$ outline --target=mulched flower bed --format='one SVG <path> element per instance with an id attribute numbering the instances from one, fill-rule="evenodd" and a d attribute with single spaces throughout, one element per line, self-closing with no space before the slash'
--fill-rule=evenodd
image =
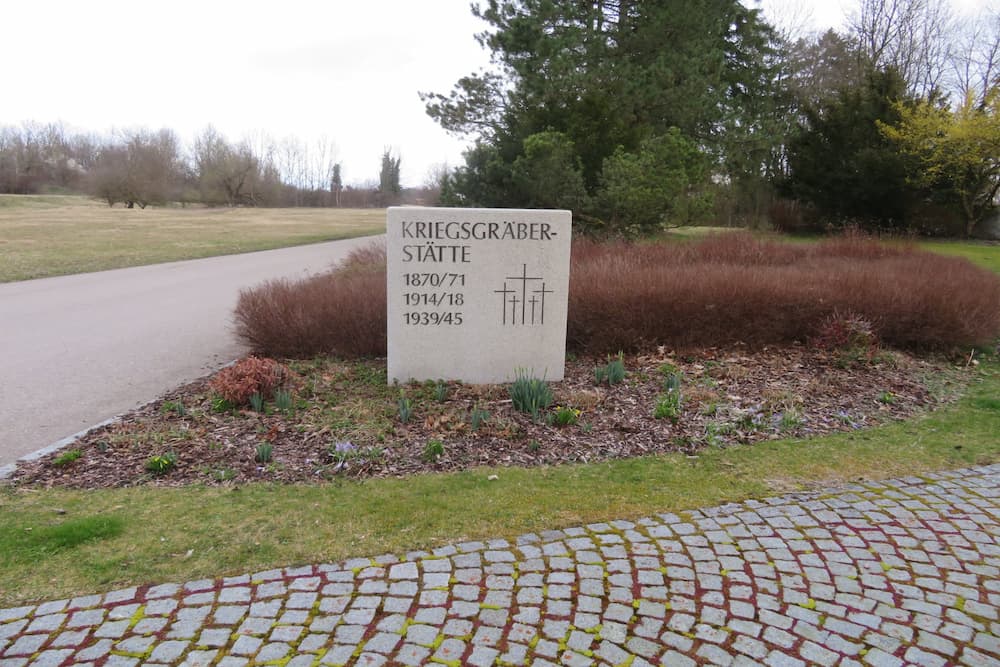
<path id="1" fill-rule="evenodd" d="M 709 349 L 682 355 L 663 350 L 625 357 L 626 379 L 617 385 L 595 384 L 594 368 L 609 360 L 586 358 L 568 360 L 565 381 L 550 384 L 556 401 L 537 419 L 513 409 L 507 386 L 421 383 L 387 388 L 384 360 L 348 361 L 321 358 L 303 362 L 290 362 L 295 409 L 280 411 L 270 402 L 263 413 L 248 409 L 215 411 L 207 377 L 185 386 L 107 426 L 96 429 L 68 448 L 81 451 L 77 459 L 57 465 L 58 453 L 19 466 L 12 480 L 22 486 L 93 488 L 145 485 L 238 484 L 263 481 L 301 482 L 463 470 L 479 466 L 532 466 L 594 461 L 675 452 L 694 454 L 706 447 L 740 446 L 768 439 L 809 436 L 865 428 L 932 409 L 964 386 L 966 373 L 946 360 L 920 358 L 888 351 L 871 360 L 851 361 L 801 345 L 755 351 Z M 676 420 L 653 417 L 670 370 L 680 373 L 681 410 Z M 580 410 L 576 425 L 561 426 L 550 423 L 556 405 Z M 161 475 L 147 471 L 149 459 L 169 453 L 176 455 L 175 465 Z M 397 415 L 401 392 L 409 399 L 413 414 L 406 424 Z M 487 411 L 489 417 L 474 430 L 469 417 L 474 408 Z M 271 445 L 270 461 L 260 461 L 260 446 Z M 946 391 L 929 391 L 929 380 Z"/>

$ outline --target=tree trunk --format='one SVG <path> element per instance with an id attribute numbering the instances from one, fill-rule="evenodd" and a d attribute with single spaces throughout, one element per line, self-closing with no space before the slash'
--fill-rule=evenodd
<path id="1" fill-rule="evenodd" d="M 965 233 L 965 238 L 967 239 L 971 238 L 978 221 L 974 215 L 972 202 L 970 201 L 969 196 L 963 194 L 961 198 L 963 210 L 966 218 Z"/>

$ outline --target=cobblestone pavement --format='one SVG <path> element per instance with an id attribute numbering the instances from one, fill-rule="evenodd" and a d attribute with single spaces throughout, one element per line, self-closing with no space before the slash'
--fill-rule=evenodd
<path id="1" fill-rule="evenodd" d="M 456 544 L 433 551 L 275 570 L 222 579 L 142 587 L 0 611 L 0 666 L 85 664 L 100 665 L 416 665 L 434 663 L 453 665 L 772 665 L 1000 665 L 1000 465 L 842 488 L 823 494 L 798 494 L 630 521 L 616 521 L 522 536 L 513 543 L 502 540 Z"/>

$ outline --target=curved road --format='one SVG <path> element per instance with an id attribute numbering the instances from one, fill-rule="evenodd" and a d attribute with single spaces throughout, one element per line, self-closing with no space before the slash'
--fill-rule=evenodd
<path id="1" fill-rule="evenodd" d="M 328 269 L 355 248 L 372 242 L 370 237 L 290 248 L 12 283 L 0 284 L 0 478 L 6 464 L 154 399 L 166 391 L 215 370 L 246 351 L 232 333 L 231 314 L 240 290 L 279 277 L 302 277 Z"/>

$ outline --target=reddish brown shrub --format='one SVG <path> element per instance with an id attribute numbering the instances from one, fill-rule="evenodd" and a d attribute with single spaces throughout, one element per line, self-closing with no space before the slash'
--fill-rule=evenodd
<path id="1" fill-rule="evenodd" d="M 824 319 L 836 312 L 851 312 L 873 324 L 873 333 L 889 345 L 905 348 L 937 348 L 988 343 L 1000 334 L 1000 278 L 961 259 L 945 257 L 906 246 L 880 244 L 870 239 L 850 238 L 815 244 L 798 245 L 761 242 L 749 235 L 733 234 L 688 244 L 629 245 L 625 244 L 574 246 L 569 305 L 568 342 L 577 349 L 605 353 L 657 344 L 678 347 L 725 345 L 739 342 L 760 345 L 805 341 L 815 335 Z"/>
<path id="2" fill-rule="evenodd" d="M 597 243 L 585 240 L 573 243 L 568 320 L 568 343 L 571 348 L 604 354 L 654 345 L 677 347 L 720 346 L 740 342 L 755 346 L 812 340 L 833 313 L 849 313 L 872 324 L 872 334 L 888 345 L 903 348 L 944 348 L 988 343 L 1000 335 L 1000 277 L 963 259 L 942 256 L 900 244 L 885 245 L 859 235 L 810 245 L 760 241 L 749 234 L 726 234 L 686 243 Z M 384 356 L 386 348 L 385 250 L 365 250 L 336 272 L 298 282 L 276 281 L 242 293 L 236 311 L 237 333 L 260 353 L 293 357 L 325 353 L 347 356 Z"/>
<path id="3" fill-rule="evenodd" d="M 771 203 L 768 208 L 768 220 L 776 231 L 783 233 L 799 233 L 813 231 L 819 231 L 820 226 L 816 222 L 814 214 L 800 202 L 791 200 L 779 199 Z"/>
<path id="4" fill-rule="evenodd" d="M 350 252 L 338 270 L 347 271 L 357 271 L 368 272 L 380 268 L 384 270 L 386 265 L 386 248 L 384 243 L 373 242 L 363 246 L 356 248 Z"/>
<path id="5" fill-rule="evenodd" d="M 288 369 L 282 364 L 272 359 L 251 356 L 240 360 L 218 372 L 209 382 L 211 389 L 228 402 L 237 406 L 248 404 L 251 396 L 257 394 L 266 397 L 273 395 L 275 389 L 279 388 L 288 378 Z"/>
<path id="6" fill-rule="evenodd" d="M 306 357 L 321 353 L 349 356 L 383 356 L 386 352 L 386 284 L 384 249 L 363 249 L 352 254 L 342 267 L 332 272 L 299 281 L 277 280 L 241 292 L 235 312 L 236 333 L 257 352 L 284 357 Z"/>
<path id="7" fill-rule="evenodd" d="M 875 349 L 878 345 L 878 340 L 871 322 L 855 314 L 835 312 L 823 319 L 811 340 L 811 344 L 818 348 L 830 351 L 841 350 L 855 350 L 870 351 Z"/>

